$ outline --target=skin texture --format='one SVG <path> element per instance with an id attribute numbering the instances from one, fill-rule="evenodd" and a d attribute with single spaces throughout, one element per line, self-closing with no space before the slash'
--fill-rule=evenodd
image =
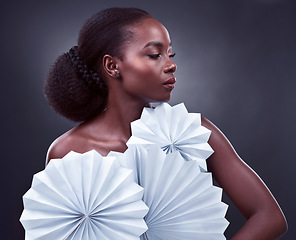
<path id="1" fill-rule="evenodd" d="M 47 164 L 50 159 L 63 157 L 71 150 L 81 153 L 94 149 L 104 156 L 111 151 L 124 152 L 127 148 L 125 143 L 131 135 L 130 123 L 140 117 L 143 107 L 154 101 L 166 101 L 170 99 L 174 81 L 174 73 L 177 67 L 172 60 L 172 49 L 169 35 L 165 27 L 153 18 L 149 18 L 129 28 L 135 33 L 132 41 L 124 46 L 124 55 L 121 60 L 106 54 L 102 63 L 109 86 L 108 102 L 106 111 L 74 128 L 55 140 L 49 149 L 47 157 Z M 247 219 L 246 223 L 232 239 L 251 240 L 278 239 L 287 229 L 286 222 L 281 210 L 273 197 L 267 188 L 257 175 L 241 160 L 227 139 L 215 125 L 203 117 L 201 124 L 212 131 L 209 143 L 216 152 L 207 160 L 208 168 L 212 173 L 214 177 L 227 194 Z M 121 74 L 119 79 L 115 77 L 116 73 Z"/>
<path id="2" fill-rule="evenodd" d="M 223 189 L 247 220 L 245 224 L 235 236 L 231 240 L 254 240 L 256 239 L 265 240 L 277 239 L 286 232 L 287 226 L 285 218 L 281 210 L 273 196 L 265 185 L 255 172 L 242 161 L 228 140 L 216 126 L 208 120 L 202 117 L 202 125 L 211 130 L 212 132 L 209 141 L 209 143 L 215 152 L 207 159 L 208 170 L 212 172 L 214 177 Z"/>

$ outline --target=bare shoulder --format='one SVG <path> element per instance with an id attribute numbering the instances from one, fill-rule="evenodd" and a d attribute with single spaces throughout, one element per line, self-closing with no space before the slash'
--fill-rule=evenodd
<path id="1" fill-rule="evenodd" d="M 249 173 L 250 169 L 240 157 L 235 150 L 230 142 L 227 138 L 218 127 L 214 125 L 211 121 L 203 117 L 202 120 L 202 125 L 210 130 L 211 130 L 211 135 L 208 141 L 214 152 L 207 160 L 208 169 L 212 172 L 216 180 L 224 187 L 231 183 L 232 180 L 236 177 L 238 173 L 242 174 L 240 173 L 247 171 Z"/>
<path id="2" fill-rule="evenodd" d="M 81 140 L 81 138 L 77 132 L 74 128 L 65 133 L 52 142 L 48 150 L 46 158 L 46 165 L 48 164 L 51 159 L 61 158 L 71 151 L 75 151 L 77 148 L 77 146 Z"/>
<path id="3" fill-rule="evenodd" d="M 234 151 L 234 150 L 231 144 L 227 138 L 218 127 L 205 117 L 202 117 L 201 120 L 201 125 L 205 127 L 211 131 L 211 135 L 209 141 L 209 143 L 214 150 L 216 152 L 220 150 L 220 152 L 222 147 L 224 152 L 227 148 L 228 151 Z"/>
<path id="4" fill-rule="evenodd" d="M 202 116 L 201 118 L 201 122 L 202 126 L 206 127 L 207 128 L 213 132 L 216 133 L 214 132 L 219 131 L 217 127 L 209 120 L 206 118 Z"/>

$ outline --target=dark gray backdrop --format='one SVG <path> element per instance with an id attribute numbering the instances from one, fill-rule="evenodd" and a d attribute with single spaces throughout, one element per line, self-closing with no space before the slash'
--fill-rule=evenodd
<path id="1" fill-rule="evenodd" d="M 1 84 L 1 154 L 2 158 L 1 185 L 2 216 L 1 221 L 1 239 L 24 239 L 24 231 L 18 221 L 23 207 L 21 196 L 29 189 L 33 174 L 43 169 L 47 148 L 54 139 L 75 125 L 54 113 L 48 106 L 43 96 L 42 87 L 49 66 L 61 52 L 66 51 L 75 44 L 79 30 L 84 22 L 90 15 L 103 8 L 115 6 L 137 7 L 145 9 L 163 23 L 169 29 L 173 42 L 174 50 L 177 54 L 175 58 L 178 68 L 176 73 L 177 81 L 171 104 L 184 102 L 190 112 L 200 112 L 220 127 L 232 143 L 240 155 L 262 178 L 276 197 L 287 217 L 290 227 L 289 231 L 283 239 L 294 239 L 295 233 L 295 178 L 295 117 L 296 39 L 296 1 L 274 0 L 225 1 L 220 0 L 176 1 L 90 1 L 12 1 L 1 6 L 1 43 L 0 48 Z M 223 200 L 230 205 L 227 217 L 231 223 L 225 234 L 229 237 L 245 222 L 236 208 L 225 196 Z"/>

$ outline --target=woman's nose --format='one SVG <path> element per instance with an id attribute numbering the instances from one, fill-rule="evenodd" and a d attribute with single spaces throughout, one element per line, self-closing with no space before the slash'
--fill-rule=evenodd
<path id="1" fill-rule="evenodd" d="M 164 70 L 165 73 L 170 72 L 175 72 L 177 68 L 176 64 L 170 59 L 169 58 L 168 62 L 167 62 L 165 67 Z"/>

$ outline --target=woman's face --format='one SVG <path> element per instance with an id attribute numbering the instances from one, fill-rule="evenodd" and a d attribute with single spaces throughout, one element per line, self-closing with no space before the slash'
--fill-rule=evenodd
<path id="1" fill-rule="evenodd" d="M 168 32 L 164 26 L 152 17 L 144 20 L 139 24 L 132 27 L 133 34 L 133 40 L 125 45 L 123 51 L 123 59 L 118 61 L 118 69 L 122 78 L 122 86 L 125 92 L 131 96 L 145 102 L 154 102 L 167 101 L 171 98 L 171 93 L 174 87 L 175 80 L 174 73 L 176 69 L 176 66 L 171 58 L 173 57 L 171 41 Z"/>

